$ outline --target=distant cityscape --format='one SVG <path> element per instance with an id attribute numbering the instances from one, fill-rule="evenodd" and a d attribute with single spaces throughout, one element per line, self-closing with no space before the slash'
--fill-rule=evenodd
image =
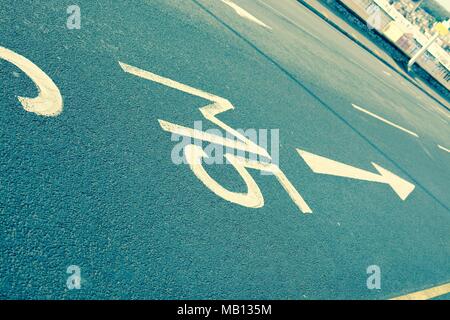
<path id="1" fill-rule="evenodd" d="M 435 31 L 433 30 L 436 23 L 441 22 L 433 15 L 432 15 L 422 8 L 421 5 L 424 5 L 424 1 L 400 0 L 389 0 L 390 4 L 394 6 L 396 10 L 402 14 L 405 18 L 413 24 L 419 27 L 420 31 L 429 38 L 431 38 Z M 446 37 L 442 37 L 437 40 L 437 44 L 441 46 L 445 50 L 450 53 L 450 33 Z"/>
<path id="2" fill-rule="evenodd" d="M 431 0 L 424 1 L 402 0 L 339 0 L 340 3 L 346 7 L 362 20 L 366 22 L 370 29 L 374 29 L 387 40 L 404 54 L 409 59 L 420 53 L 423 47 L 427 47 L 426 51 L 415 59 L 415 65 L 420 67 L 430 76 L 444 87 L 448 93 L 450 89 L 450 37 L 447 32 L 448 24 L 448 15 L 445 9 L 435 11 L 441 15 L 437 14 L 433 15 L 428 12 L 431 4 Z"/>

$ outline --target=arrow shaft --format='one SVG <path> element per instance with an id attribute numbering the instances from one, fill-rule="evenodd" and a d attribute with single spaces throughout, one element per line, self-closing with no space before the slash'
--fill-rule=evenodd
<path id="1" fill-rule="evenodd" d="M 304 151 L 298 150 L 300 155 L 311 169 L 315 173 L 349 178 L 359 180 L 382 183 L 388 183 L 382 175 L 373 173 L 368 171 L 353 167 L 349 165 L 345 164 L 323 157 L 309 153 Z"/>

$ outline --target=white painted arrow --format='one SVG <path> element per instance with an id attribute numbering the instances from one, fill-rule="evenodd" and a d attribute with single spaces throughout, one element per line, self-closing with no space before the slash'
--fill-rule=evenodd
<path id="1" fill-rule="evenodd" d="M 402 200 L 406 200 L 416 186 L 401 178 L 389 171 L 383 168 L 375 163 L 371 162 L 379 174 L 364 170 L 342 163 L 320 156 L 298 149 L 297 151 L 310 168 L 316 173 L 336 176 L 367 181 L 387 184 L 391 186 L 391 187 Z"/>

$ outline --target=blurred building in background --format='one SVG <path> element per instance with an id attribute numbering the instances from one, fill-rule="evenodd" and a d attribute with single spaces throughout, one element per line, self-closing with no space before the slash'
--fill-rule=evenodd
<path id="1" fill-rule="evenodd" d="M 426 45 L 437 31 L 435 27 L 442 26 L 436 18 L 420 8 L 422 1 L 402 0 L 338 0 L 354 13 L 367 22 L 369 26 L 375 29 L 405 54 L 410 57 L 414 56 L 422 47 Z M 449 89 L 450 82 L 450 35 L 442 32 L 442 36 L 438 38 L 435 42 L 417 62 L 421 67 L 435 79 Z"/>

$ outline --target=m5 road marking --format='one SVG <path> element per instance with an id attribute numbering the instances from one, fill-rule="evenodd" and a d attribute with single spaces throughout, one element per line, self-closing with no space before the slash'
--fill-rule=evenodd
<path id="1" fill-rule="evenodd" d="M 399 177 L 391 172 L 372 162 L 372 164 L 379 173 L 377 174 L 364 170 L 342 163 L 320 156 L 298 149 L 297 151 L 313 172 L 320 174 L 330 175 L 372 182 L 376 182 L 390 185 L 396 194 L 403 200 L 407 198 L 415 188 L 416 186 Z"/>
<path id="2" fill-rule="evenodd" d="M 370 116 L 381 121 L 406 133 L 419 139 L 419 135 L 412 131 L 398 125 L 367 110 L 354 104 L 352 104 L 353 108 Z M 450 153 L 450 149 L 448 149 L 438 144 L 438 148 L 449 153 Z M 446 121 L 440 118 L 438 118 L 446 122 L 447 123 Z"/>
<path id="3" fill-rule="evenodd" d="M 427 300 L 431 299 L 450 293 L 450 283 L 449 283 L 442 285 L 431 288 L 416 292 L 405 295 L 391 299 L 389 300 Z"/>
<path id="4" fill-rule="evenodd" d="M 222 186 L 208 174 L 202 162 L 207 156 L 202 147 L 192 143 L 183 147 L 183 152 L 191 170 L 198 179 L 211 191 L 224 200 L 250 208 L 260 208 L 264 206 L 264 198 L 258 185 L 247 169 L 263 171 L 272 173 L 299 209 L 305 214 L 312 213 L 312 210 L 291 182 L 276 164 L 252 160 L 226 152 L 224 156 L 241 177 L 246 186 L 247 192 L 242 193 L 230 191 Z M 218 115 L 234 108 L 230 101 L 218 96 L 138 68 L 119 61 L 119 65 L 125 72 L 133 75 L 200 98 L 213 102 L 199 109 L 203 117 L 238 139 L 239 141 L 229 139 L 176 124 L 161 119 L 157 120 L 163 130 L 171 133 L 188 137 L 245 151 L 263 156 L 270 160 L 271 158 L 268 152 L 217 118 Z M 400 199 L 405 200 L 414 189 L 414 185 L 376 164 L 372 163 L 378 174 L 363 170 L 297 149 L 298 153 L 315 173 L 325 174 L 386 184 L 390 185 Z"/>

